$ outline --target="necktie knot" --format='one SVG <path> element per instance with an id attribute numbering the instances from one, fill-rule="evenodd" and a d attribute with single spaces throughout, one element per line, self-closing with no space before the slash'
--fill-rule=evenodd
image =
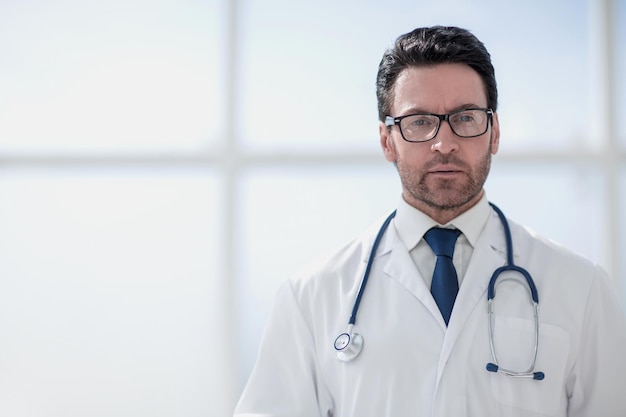
<path id="1" fill-rule="evenodd" d="M 456 241 L 461 232 L 457 229 L 435 228 L 430 228 L 423 237 L 437 256 L 445 256 L 449 258 L 453 257 L 454 250 Z"/>

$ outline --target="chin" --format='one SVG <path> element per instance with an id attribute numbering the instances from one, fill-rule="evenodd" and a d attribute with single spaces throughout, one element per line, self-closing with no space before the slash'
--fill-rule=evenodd
<path id="1" fill-rule="evenodd" d="M 479 197 L 480 193 L 467 193 L 467 190 L 463 190 L 455 189 L 456 190 L 447 189 L 446 191 L 438 190 L 435 192 L 431 192 L 424 194 L 418 196 L 418 199 L 427 205 L 438 210 L 442 210 L 451 211 L 456 210 L 470 203 Z"/>

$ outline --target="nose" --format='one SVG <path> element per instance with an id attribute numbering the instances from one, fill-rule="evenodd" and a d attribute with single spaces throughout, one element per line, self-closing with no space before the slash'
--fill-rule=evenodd
<path id="1" fill-rule="evenodd" d="M 458 140 L 459 138 L 452 130 L 448 122 L 446 121 L 442 121 L 438 132 L 433 141 L 431 145 L 431 152 L 439 152 L 443 154 L 446 154 L 454 152 L 458 150 L 459 144 Z"/>

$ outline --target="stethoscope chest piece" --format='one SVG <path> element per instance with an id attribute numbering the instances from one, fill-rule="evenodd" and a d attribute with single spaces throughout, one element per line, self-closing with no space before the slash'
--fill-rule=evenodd
<path id="1" fill-rule="evenodd" d="M 367 264 L 352 311 L 348 324 L 347 332 L 342 333 L 335 339 L 334 346 L 338 359 L 343 362 L 348 362 L 353 360 L 361 353 L 364 343 L 364 339 L 359 333 L 353 332 L 353 328 L 356 321 L 356 317 L 359 307 L 369 276 L 372 265 L 375 257 L 376 251 L 384 233 L 391 221 L 397 212 L 393 211 L 386 219 L 375 237 Z"/>
<path id="2" fill-rule="evenodd" d="M 334 347 L 336 351 L 338 359 L 343 362 L 347 362 L 351 361 L 357 357 L 360 353 L 363 347 L 364 342 L 362 336 L 358 333 L 342 333 L 336 338 L 334 343 Z"/>

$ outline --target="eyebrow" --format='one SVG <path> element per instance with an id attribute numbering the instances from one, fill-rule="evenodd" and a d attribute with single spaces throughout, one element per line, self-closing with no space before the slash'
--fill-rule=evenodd
<path id="1" fill-rule="evenodd" d="M 436 114 L 419 107 L 412 107 L 407 109 L 401 117 L 406 115 L 419 114 Z M 454 107 L 446 113 L 449 113 L 461 110 L 473 108 L 487 108 L 478 105 L 474 103 L 468 103 L 460 105 Z"/>

